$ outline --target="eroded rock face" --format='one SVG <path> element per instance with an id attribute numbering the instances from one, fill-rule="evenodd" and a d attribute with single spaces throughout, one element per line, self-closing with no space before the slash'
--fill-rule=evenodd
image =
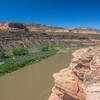
<path id="1" fill-rule="evenodd" d="M 48 45 L 54 45 L 64 47 L 66 46 L 67 47 L 83 46 L 93 46 L 99 44 L 100 44 L 100 31 L 95 29 L 83 28 L 66 28 L 54 27 L 46 25 L 41 24 L 27 23 L 8 22 L 0 22 L 0 48 L 3 48 L 7 50 L 7 51 L 12 50 L 15 48 L 21 47 L 30 48 L 36 48 L 40 46 L 41 45 L 47 44 Z M 82 32 L 84 31 L 88 33 L 84 35 L 81 35 L 81 31 Z M 89 35 L 89 38 L 87 34 L 90 34 L 87 32 L 89 31 L 92 35 Z M 98 34 L 94 35 L 93 36 L 94 33 L 92 32 L 96 32 Z M 75 32 L 77 31 L 74 36 L 74 30 Z M 85 63 L 85 65 L 87 64 L 89 63 Z M 80 33 L 78 33 L 79 31 Z M 76 60 L 76 57 L 75 58 Z"/>
<path id="2" fill-rule="evenodd" d="M 24 24 L 23 23 L 9 22 L 1 22 L 0 25 L 0 30 L 8 31 L 19 32 L 24 32 L 28 31 L 28 30 Z"/>
<path id="3" fill-rule="evenodd" d="M 49 96 L 49 100 L 95 100 L 100 100 L 100 47 L 90 47 L 88 48 L 83 48 L 78 50 L 72 54 L 73 56 L 73 58 L 69 67 L 62 70 L 58 73 L 55 73 L 53 76 L 55 80 L 55 84 L 52 90 L 52 93 L 50 97 Z"/>
<path id="4" fill-rule="evenodd" d="M 27 32 L 25 31 L 34 32 L 46 32 L 61 33 L 69 33 L 69 32 L 73 33 L 77 34 L 75 33 L 82 34 L 100 34 L 100 30 L 95 29 L 91 28 L 69 28 L 55 27 L 43 24 L 28 23 L 24 23 L 14 22 L 0 22 L 0 30 L 8 31 L 17 32 L 25 32 L 23 31 Z M 95 39 L 95 41 L 99 41 L 97 40 Z M 94 39 L 91 40 L 94 41 Z"/>

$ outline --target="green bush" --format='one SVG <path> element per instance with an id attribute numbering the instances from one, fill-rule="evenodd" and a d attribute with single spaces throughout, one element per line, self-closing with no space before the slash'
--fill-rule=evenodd
<path id="1" fill-rule="evenodd" d="M 4 58 L 6 55 L 6 50 L 2 48 L 0 48 L 0 58 Z"/>
<path id="2" fill-rule="evenodd" d="M 28 53 L 28 49 L 26 48 L 17 48 L 13 50 L 13 54 L 14 56 L 18 56 L 27 55 Z"/>
<path id="3" fill-rule="evenodd" d="M 49 50 L 49 46 L 47 45 L 41 45 L 38 49 L 38 50 L 43 51 L 48 51 Z"/>

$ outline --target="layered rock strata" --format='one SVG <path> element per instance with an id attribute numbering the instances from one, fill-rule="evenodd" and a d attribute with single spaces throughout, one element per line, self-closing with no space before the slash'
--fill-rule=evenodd
<path id="1" fill-rule="evenodd" d="M 25 25 L 21 23 L 11 22 L 0 22 L 0 30 L 8 31 L 13 32 L 27 32 L 28 31 L 28 27 L 27 29 Z"/>
<path id="2" fill-rule="evenodd" d="M 88 28 L 68 28 L 54 27 L 42 24 L 27 23 L 9 22 L 0 22 L 0 48 L 4 48 L 8 51 L 14 50 L 12 49 L 20 47 L 31 48 L 36 48 L 40 46 L 41 45 L 45 45 L 43 44 L 49 45 L 65 47 L 78 47 L 89 46 L 93 46 L 99 44 L 100 44 L 100 30 Z M 84 33 L 86 34 L 83 34 Z"/>
<path id="3" fill-rule="evenodd" d="M 28 32 L 26 31 L 33 32 L 47 32 L 60 33 L 60 32 L 65 33 L 69 33 L 69 32 L 73 33 L 88 34 L 100 34 L 100 30 L 95 29 L 91 28 L 70 28 L 56 27 L 51 26 L 43 24 L 28 23 L 13 22 L 0 22 L 0 30 L 8 31 L 15 32 Z"/>
<path id="4" fill-rule="evenodd" d="M 52 93 L 50 97 L 49 96 L 49 100 L 95 100 L 100 100 L 100 47 L 90 47 L 88 48 L 83 48 L 78 50 L 72 54 L 73 56 L 73 58 L 69 67 L 62 70 L 58 73 L 55 73 L 53 76 L 55 80 L 55 84 L 52 90 Z"/>

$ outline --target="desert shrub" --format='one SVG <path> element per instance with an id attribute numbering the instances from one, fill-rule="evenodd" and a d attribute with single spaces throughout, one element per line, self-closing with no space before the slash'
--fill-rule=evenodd
<path id="1" fill-rule="evenodd" d="M 17 48 L 13 50 L 13 54 L 14 56 L 18 56 L 27 55 L 28 53 L 28 49 L 26 48 L 20 47 L 22 48 Z"/>
<path id="2" fill-rule="evenodd" d="M 90 81 L 91 80 L 91 76 L 87 73 L 85 73 L 84 76 L 84 80 L 86 81 Z"/>
<path id="3" fill-rule="evenodd" d="M 6 55 L 6 50 L 4 48 L 0 48 L 0 58 L 4 58 Z"/>
<path id="4" fill-rule="evenodd" d="M 38 49 L 38 50 L 43 51 L 48 51 L 49 50 L 49 46 L 47 45 L 41 45 Z"/>
<path id="5" fill-rule="evenodd" d="M 87 46 L 79 42 L 78 45 L 80 47 L 85 47 Z"/>

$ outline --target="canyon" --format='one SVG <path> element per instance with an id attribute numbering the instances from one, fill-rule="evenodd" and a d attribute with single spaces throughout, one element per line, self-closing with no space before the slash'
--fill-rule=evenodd
<path id="1" fill-rule="evenodd" d="M 69 28 L 55 27 L 47 25 L 41 24 L 28 23 L 8 22 L 0 22 L 0 48 L 3 48 L 10 52 L 11 50 L 15 48 L 22 47 L 28 48 L 34 50 L 33 48 L 36 48 L 40 46 L 40 45 L 44 45 L 57 46 L 69 48 L 72 47 L 81 47 L 81 48 L 82 49 L 77 50 L 72 54 L 73 56 L 73 58 L 70 65 L 60 71 L 60 72 L 53 74 L 54 80 L 55 83 L 53 89 L 52 87 L 52 92 L 48 100 L 91 100 L 95 99 L 96 100 L 100 100 L 100 76 L 100 45 L 99 47 L 100 41 L 100 30 L 95 29 L 91 28 Z M 89 47 L 87 48 L 82 48 L 82 47 Z M 33 96 L 33 95 L 34 94 L 30 95 Z M 37 95 L 36 99 L 38 97 Z M 94 46 L 97 45 L 99 46 Z"/>
<path id="2" fill-rule="evenodd" d="M 73 59 L 72 59 L 71 63 L 68 68 L 62 69 L 60 72 L 56 73 L 53 75 L 55 83 L 54 87 L 52 89 L 52 93 L 48 100 L 95 100 L 100 100 L 100 46 L 96 46 L 94 47 L 82 48 L 78 50 L 75 51 L 72 55 L 73 55 Z"/>
<path id="3" fill-rule="evenodd" d="M 27 23 L 9 22 L 0 22 L 0 47 L 3 48 L 7 49 L 8 51 L 21 46 L 29 48 L 35 48 L 43 44 L 46 44 L 56 46 L 60 46 L 65 47 L 65 46 L 69 47 L 74 46 L 91 46 L 96 45 L 100 43 L 100 30 L 89 28 L 69 28 L 55 27 L 47 25 L 41 24 Z"/>

